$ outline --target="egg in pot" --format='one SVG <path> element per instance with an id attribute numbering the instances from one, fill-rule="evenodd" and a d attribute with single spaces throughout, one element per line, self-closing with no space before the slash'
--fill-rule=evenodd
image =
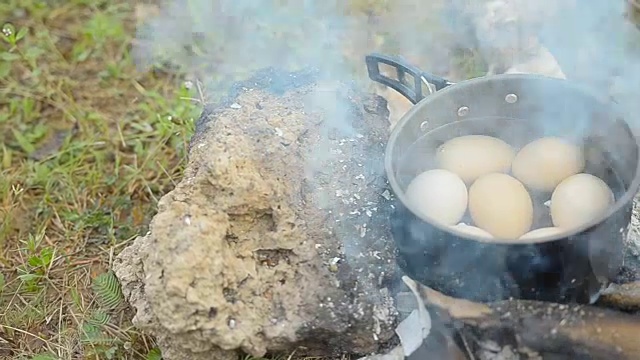
<path id="1" fill-rule="evenodd" d="M 454 228 L 469 235 L 480 237 L 488 239 L 490 239 L 494 237 L 488 232 L 482 229 L 475 226 L 464 224 L 466 223 L 460 223 L 452 227 Z"/>
<path id="2" fill-rule="evenodd" d="M 563 229 L 562 229 L 558 227 L 545 227 L 543 228 L 539 228 L 531 231 L 525 234 L 520 237 L 520 240 L 532 240 L 538 238 L 557 235 L 563 232 Z"/>
<path id="3" fill-rule="evenodd" d="M 582 226 L 598 217 L 602 215 L 614 204 L 615 200 L 614 194 L 607 184 L 601 179 L 593 175 L 585 173 L 581 173 L 569 177 L 562 181 L 553 191 L 551 199 L 550 212 L 553 223 L 556 227 L 571 228 Z"/>
<path id="4" fill-rule="evenodd" d="M 582 150 L 577 146 L 557 137 L 545 137 L 533 141 L 522 148 L 516 155 L 512 163 L 512 172 L 513 176 L 522 182 L 528 189 L 540 191 L 552 192 L 557 185 L 563 180 L 570 176 L 582 172 L 585 166 L 585 159 Z"/>
<path id="5" fill-rule="evenodd" d="M 442 169 L 434 169 L 423 172 L 413 179 L 407 188 L 405 194 L 409 203 L 420 213 L 444 225 L 452 225 L 458 223 L 463 217 L 467 207 L 468 199 L 468 193 L 466 185 L 459 176 L 452 172 Z"/>
<path id="6" fill-rule="evenodd" d="M 511 239 L 517 239 L 530 230 L 533 222 L 533 202 L 527 190 L 521 182 L 509 175 L 501 173 L 491 173 L 478 178 L 471 186 L 468 193 L 469 211 L 475 225 L 487 231 L 496 238 Z"/>
<path id="7" fill-rule="evenodd" d="M 438 148 L 436 158 L 439 167 L 450 171 L 458 175 L 465 183 L 470 184 L 479 177 L 486 174 L 497 172 L 507 172 L 510 170 L 512 161 L 515 155 L 515 151 L 509 144 L 502 140 L 494 137 L 482 135 L 467 135 L 450 139 Z"/>

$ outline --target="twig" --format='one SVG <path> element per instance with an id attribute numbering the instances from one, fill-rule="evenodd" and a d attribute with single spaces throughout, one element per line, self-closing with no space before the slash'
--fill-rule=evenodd
<path id="1" fill-rule="evenodd" d="M 466 350 L 470 360 L 475 360 L 475 358 L 466 339 L 465 335 L 461 332 L 459 332 L 460 337 Z"/>
<path id="2" fill-rule="evenodd" d="M 101 259 L 100 257 L 96 257 L 94 258 L 76 261 L 68 265 L 71 267 L 89 264 L 97 261 L 101 261 Z"/>
<path id="3" fill-rule="evenodd" d="M 50 351 L 53 352 L 49 345 L 50 344 L 60 349 L 64 349 L 64 348 L 57 344 L 53 343 L 51 343 L 47 340 L 39 336 L 27 331 L 17 328 L 6 325 L 4 325 L 0 324 L 0 329 L 4 328 L 18 332 L 35 338 L 41 341 L 46 344 Z"/>
<path id="4" fill-rule="evenodd" d="M 201 104 L 204 106 L 206 103 L 206 98 L 203 91 L 201 85 L 201 81 L 200 83 L 199 79 L 196 79 L 196 87 L 198 91 L 198 93 L 200 97 Z"/>

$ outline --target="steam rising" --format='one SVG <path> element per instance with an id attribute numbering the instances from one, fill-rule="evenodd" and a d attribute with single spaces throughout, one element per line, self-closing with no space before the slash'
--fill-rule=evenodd
<path id="1" fill-rule="evenodd" d="M 538 40 L 551 50 L 569 79 L 582 82 L 604 93 L 614 92 L 618 101 L 631 114 L 638 114 L 640 103 L 635 100 L 640 85 L 640 38 L 636 29 L 624 19 L 625 2 L 621 0 L 538 0 L 455 0 L 451 1 L 391 0 L 342 1 L 338 0 L 174 0 L 163 4 L 160 15 L 139 28 L 137 45 L 134 50 L 136 61 L 142 69 L 164 61 L 185 70 L 204 83 L 209 93 L 224 89 L 230 82 L 244 78 L 257 69 L 273 66 L 294 69 L 309 67 L 318 69 L 325 82 L 309 100 L 310 112 L 316 109 L 331 113 L 325 134 L 334 131 L 347 138 L 356 134 L 346 121 L 346 109 L 336 103 L 331 84 L 335 81 L 362 80 L 365 86 L 369 85 L 364 66 L 364 54 L 377 51 L 402 55 L 421 68 L 445 77 L 450 59 L 450 49 L 459 44 L 476 46 L 491 65 L 504 70 L 535 55 Z M 318 155 L 329 156 L 323 147 L 317 149 Z M 309 164 L 310 172 L 323 165 Z M 355 256 L 357 249 L 346 246 L 352 253 L 347 256 Z M 358 6 L 364 7 L 366 11 L 353 11 Z M 580 109 L 575 109 L 578 119 L 582 114 Z M 380 34 L 392 40 L 381 41 Z M 349 245 L 351 239 L 342 239 Z"/>
<path id="2" fill-rule="evenodd" d="M 449 1 L 387 0 L 299 0 L 234 1 L 230 0 L 171 0 L 163 4 L 160 15 L 152 19 L 139 28 L 137 45 L 134 49 L 135 59 L 142 69 L 161 62 L 168 62 L 195 75 L 212 90 L 222 89 L 232 81 L 244 77 L 259 68 L 273 66 L 289 68 L 314 67 L 333 79 L 359 79 L 367 81 L 362 56 L 373 51 L 392 52 L 403 56 L 428 71 L 433 71 L 445 76 L 451 49 L 456 45 L 477 46 L 491 66 L 504 70 L 512 65 L 526 61 L 533 56 L 539 42 L 550 49 L 569 78 L 585 82 L 600 91 L 613 91 L 626 108 L 635 110 L 631 98 L 640 79 L 640 36 L 636 28 L 624 18 L 626 1 L 591 0 L 587 3 L 574 0 L 553 1 L 497 0 L 455 0 Z"/>
<path id="3" fill-rule="evenodd" d="M 234 80 L 258 68 L 273 66 L 289 68 L 304 66 L 318 67 L 328 72 L 343 71 L 339 52 L 346 19 L 335 15 L 343 11 L 338 1 L 288 1 L 268 0 L 264 1 L 200 0 L 175 0 L 164 5 L 160 16 L 154 19 L 139 30 L 138 39 L 141 45 L 134 50 L 139 66 L 146 67 L 158 61 L 167 60 L 187 71 L 198 71 L 200 80 L 215 88 L 230 79 Z"/>
<path id="4" fill-rule="evenodd" d="M 256 70 L 267 67 L 291 69 L 308 68 L 318 69 L 320 84 L 305 102 L 308 112 L 323 112 L 325 121 L 321 132 L 324 137 L 308 158 L 314 160 L 307 165 L 307 174 L 315 174 L 323 170 L 324 163 L 337 155 L 328 151 L 331 144 L 330 135 L 338 139 L 355 139 L 362 136 L 350 125 L 351 109 L 337 93 L 336 81 L 351 82 L 365 77 L 364 54 L 377 49 L 378 38 L 373 30 L 397 32 L 397 24 L 407 31 L 414 31 L 413 44 L 419 37 L 423 46 L 428 46 L 429 33 L 417 33 L 414 26 L 401 17 L 402 13 L 396 11 L 390 14 L 398 22 L 375 25 L 367 5 L 365 11 L 352 11 L 357 4 L 338 0 L 272 0 L 250 1 L 224 0 L 175 0 L 164 4 L 159 15 L 139 28 L 134 56 L 139 67 L 143 69 L 162 63 L 177 67 L 204 83 L 207 93 L 224 92 L 232 81 L 245 80 Z M 344 244 L 346 260 L 351 266 L 362 267 L 361 261 L 369 262 L 357 245 L 362 240 L 360 234 L 353 235 L 353 229 L 342 229 L 337 222 L 335 232 Z M 330 209 L 344 200 L 326 190 L 317 190 L 318 206 Z M 409 10 L 408 14 L 423 23 L 428 16 L 417 12 L 418 2 L 402 0 L 395 3 L 396 9 Z M 378 278 L 365 278 L 370 275 L 363 272 L 360 286 L 366 287 L 375 285 Z M 365 158 L 357 160 L 365 164 L 372 162 Z M 373 171 L 383 172 L 378 163 Z M 364 79 L 363 86 L 371 86 L 371 82 Z M 407 41 L 403 46 L 408 49 L 411 44 Z M 314 176 L 309 176 L 309 181 L 315 181 Z M 313 184 L 310 188 L 322 188 Z"/>

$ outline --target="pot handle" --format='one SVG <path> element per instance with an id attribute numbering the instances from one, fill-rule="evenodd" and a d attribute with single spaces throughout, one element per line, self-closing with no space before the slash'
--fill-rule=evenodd
<path id="1" fill-rule="evenodd" d="M 370 79 L 387 86 L 397 91 L 404 96 L 414 104 L 420 102 L 425 96 L 422 90 L 422 83 L 426 84 L 428 89 L 432 94 L 431 85 L 438 91 L 454 83 L 429 73 L 423 71 L 400 58 L 376 53 L 365 56 L 365 59 Z M 379 66 L 381 63 L 392 67 L 396 69 L 397 79 L 381 74 Z M 413 84 L 409 84 L 406 74 L 410 74 L 413 79 Z"/>

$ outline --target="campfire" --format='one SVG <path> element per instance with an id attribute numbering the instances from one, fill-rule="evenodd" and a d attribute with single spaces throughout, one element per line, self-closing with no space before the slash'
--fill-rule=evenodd
<path id="1" fill-rule="evenodd" d="M 551 305 L 555 303 L 593 304 L 622 268 L 626 238 L 630 225 L 634 197 L 638 189 L 638 146 L 635 134 L 612 108 L 596 108 L 607 103 L 570 85 L 568 81 L 529 75 L 488 76 L 456 85 L 386 56 L 372 54 L 367 60 L 370 77 L 395 89 L 416 104 L 395 126 L 387 146 L 386 167 L 391 186 L 398 196 L 397 207 L 391 218 L 393 236 L 398 248 L 400 266 L 413 279 L 404 279 L 417 298 L 418 311 L 413 311 L 397 330 L 407 356 L 418 350 L 433 326 L 422 301 L 455 314 L 463 306 L 460 299 L 488 302 L 507 302 L 494 308 L 469 302 L 464 316 L 448 315 L 466 325 L 471 318 L 474 326 L 504 327 L 514 339 L 528 338 L 519 334 L 521 322 L 537 322 L 533 329 L 550 330 L 532 337 L 534 343 L 519 340 L 509 345 L 510 353 L 529 356 L 536 351 L 553 351 L 557 341 L 566 342 L 558 348 L 567 356 L 606 354 L 634 357 L 638 353 L 615 343 L 598 344 L 598 352 L 582 342 L 595 341 L 588 329 L 583 332 L 588 339 L 569 338 L 581 344 L 577 348 L 563 337 L 580 323 L 595 312 L 600 317 L 622 315 L 591 309 L 588 315 L 577 305 Z M 465 342 L 463 348 L 472 359 L 479 350 L 478 335 L 474 335 L 475 351 Z M 382 76 L 380 64 L 395 66 L 395 77 Z M 441 92 L 423 98 L 422 88 L 425 82 Z M 588 120 L 576 118 L 575 108 L 582 108 Z M 464 331 L 453 332 L 464 341 Z M 569 104 L 556 102 L 554 98 L 566 99 Z M 620 163 L 625 169 L 614 169 Z M 526 95 L 529 99 L 518 105 Z"/>

